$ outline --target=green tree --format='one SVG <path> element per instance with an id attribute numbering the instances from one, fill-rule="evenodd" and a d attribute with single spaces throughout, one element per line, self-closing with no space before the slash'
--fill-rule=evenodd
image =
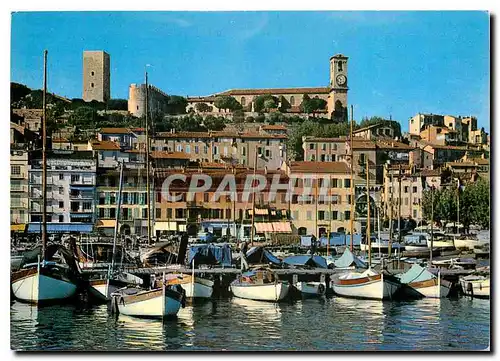
<path id="1" fill-rule="evenodd" d="M 206 116 L 203 122 L 205 126 L 206 129 L 213 131 L 219 131 L 224 129 L 225 127 L 225 119 L 222 117 L 216 117 L 211 115 L 207 115 L 209 116 Z"/>
<path id="2" fill-rule="evenodd" d="M 128 100 L 126 99 L 109 99 L 106 104 L 107 109 L 110 110 L 124 110 L 124 111 L 128 110 Z"/>
<path id="3" fill-rule="evenodd" d="M 311 99 L 306 93 L 303 97 L 302 104 L 301 102 L 300 108 L 303 113 L 312 114 L 313 114 L 313 118 L 314 116 L 317 111 L 326 109 L 327 103 L 326 101 L 317 97 Z"/>
<path id="4" fill-rule="evenodd" d="M 270 94 L 265 94 L 267 95 L 260 95 L 254 98 L 254 110 L 255 112 L 259 112 L 268 111 L 269 109 L 273 109 L 277 108 L 278 104 L 278 99 Z"/>
<path id="5" fill-rule="evenodd" d="M 234 97 L 226 95 L 220 95 L 216 97 L 214 102 L 214 106 L 220 109 L 226 109 L 232 111 L 234 111 L 242 108 L 241 104 L 237 101 Z"/>
<path id="6" fill-rule="evenodd" d="M 31 89 L 22 84 L 11 82 L 11 104 L 16 103 L 18 102 L 32 91 Z"/>
<path id="7" fill-rule="evenodd" d="M 175 114 L 185 114 L 186 112 L 187 103 L 187 99 L 181 96 L 174 95 L 170 95 L 168 100 L 166 109 L 166 113 L 174 115 Z"/>
<path id="8" fill-rule="evenodd" d="M 197 103 L 195 106 L 195 108 L 198 112 L 203 113 L 207 112 L 211 112 L 213 111 L 213 107 L 208 105 L 208 104 L 201 102 L 202 103 Z"/>

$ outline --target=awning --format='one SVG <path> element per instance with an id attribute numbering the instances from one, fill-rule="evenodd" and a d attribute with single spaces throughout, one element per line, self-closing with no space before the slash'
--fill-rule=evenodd
<path id="1" fill-rule="evenodd" d="M 87 191 L 91 190 L 96 187 L 95 186 L 90 184 L 88 185 L 71 185 L 70 183 L 70 189 L 73 190 L 78 190 Z"/>
<path id="2" fill-rule="evenodd" d="M 99 228 L 114 228 L 116 223 L 116 221 L 114 220 L 98 220 L 97 224 L 96 222 L 96 227 Z"/>
<path id="3" fill-rule="evenodd" d="M 255 228 L 257 233 L 272 232 L 273 232 L 273 228 L 272 223 L 266 223 L 258 222 L 260 223 L 255 223 Z"/>
<path id="4" fill-rule="evenodd" d="M 26 228 L 26 224 L 11 224 L 11 231 L 18 232 L 24 232 Z"/>
<path id="5" fill-rule="evenodd" d="M 157 231 L 176 231 L 177 229 L 177 222 L 173 221 L 156 221 L 154 225 L 154 230 Z"/>
<path id="6" fill-rule="evenodd" d="M 292 233 L 292 229 L 291 228 L 290 223 L 286 222 L 273 222 L 273 226 L 274 232 L 279 233 Z"/>
<path id="7" fill-rule="evenodd" d="M 268 209 L 255 209 L 255 215 L 268 215 L 269 211 Z M 249 215 L 252 215 L 252 211 L 250 208 L 249 213 Z"/>
<path id="8" fill-rule="evenodd" d="M 93 228 L 93 224 L 88 224 L 66 223 L 47 223 L 47 232 L 50 233 L 88 233 L 92 232 Z M 41 227 L 42 229 L 41 223 L 30 223 L 28 226 L 28 233 L 41 233 Z"/>

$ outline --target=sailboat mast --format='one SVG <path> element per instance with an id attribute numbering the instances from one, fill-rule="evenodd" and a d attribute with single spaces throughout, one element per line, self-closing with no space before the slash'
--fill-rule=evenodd
<path id="1" fill-rule="evenodd" d="M 351 198 L 350 207 L 350 250 L 352 253 L 353 249 L 354 225 L 354 198 L 353 175 L 354 162 L 353 155 L 353 107 L 351 104 L 351 113 L 350 136 L 350 191 Z"/>
<path id="2" fill-rule="evenodd" d="M 117 202 L 117 207 L 115 215 L 115 223 L 113 241 L 113 249 L 112 258 L 111 271 L 112 273 L 114 269 L 116 249 L 117 238 L 119 230 L 119 218 L 121 209 L 122 195 L 123 173 L 123 161 L 120 161 L 120 171 L 119 188 Z M 124 251 L 122 247 L 122 255 Z"/>
<path id="3" fill-rule="evenodd" d="M 47 200 L 46 202 L 47 194 L 47 148 L 47 124 L 46 103 L 47 81 L 47 57 L 48 51 L 44 49 L 44 64 L 43 87 L 43 95 L 42 99 L 43 105 L 43 112 L 42 135 L 42 232 L 41 236 L 42 240 L 42 259 L 46 261 L 47 237 L 47 212 L 46 208 Z"/>
<path id="4" fill-rule="evenodd" d="M 251 246 L 253 246 L 254 236 L 255 215 L 255 189 L 253 189 L 252 196 L 252 208 L 251 227 L 250 238 Z M 257 161 L 259 155 L 258 152 L 258 148 L 256 144 L 255 149 L 255 157 L 254 161 L 253 178 L 252 183 L 255 182 L 256 175 Z"/>
<path id="5" fill-rule="evenodd" d="M 150 172 L 149 149 L 150 146 L 149 141 L 149 124 L 148 119 L 149 105 L 148 92 L 149 94 L 148 83 L 148 74 L 146 70 L 145 75 L 145 84 L 146 88 L 145 101 L 145 125 L 146 147 L 145 151 L 146 165 L 146 186 L 147 222 L 147 231 L 148 243 L 152 242 L 151 241 L 151 225 L 150 192 Z"/>
<path id="6" fill-rule="evenodd" d="M 369 181 L 369 160 L 367 156 L 366 159 L 366 172 L 367 194 L 367 227 L 366 236 L 368 244 L 368 252 L 369 268 L 371 268 L 371 232 L 370 211 L 370 193 L 369 186 L 370 188 Z"/>

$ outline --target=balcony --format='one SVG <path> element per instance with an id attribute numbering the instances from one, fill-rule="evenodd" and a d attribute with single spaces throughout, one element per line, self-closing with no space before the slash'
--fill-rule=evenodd
<path id="1" fill-rule="evenodd" d="M 10 208 L 14 209 L 15 208 L 21 208 L 25 209 L 28 208 L 28 201 L 26 200 L 15 198 L 11 198 Z"/>
<path id="2" fill-rule="evenodd" d="M 92 209 L 74 208 L 73 207 L 70 211 L 70 213 L 84 214 L 88 214 L 92 215 L 94 213 Z"/>
<path id="3" fill-rule="evenodd" d="M 73 200 L 90 200 L 94 199 L 94 194 L 92 193 L 70 193 L 69 198 Z"/>
<path id="4" fill-rule="evenodd" d="M 10 191 L 13 192 L 19 192 L 24 193 L 28 192 L 28 187 L 27 185 L 11 184 Z"/>
<path id="5" fill-rule="evenodd" d="M 186 202 L 187 208 L 204 208 L 203 203 L 203 202 L 190 201 L 192 202 Z"/>
<path id="6" fill-rule="evenodd" d="M 25 179 L 27 178 L 27 174 L 26 172 L 22 172 L 18 174 L 15 174 L 11 173 L 10 176 L 11 179 Z"/>

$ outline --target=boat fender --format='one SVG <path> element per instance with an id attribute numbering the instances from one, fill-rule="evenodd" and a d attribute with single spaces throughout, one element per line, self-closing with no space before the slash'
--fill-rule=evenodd
<path id="1" fill-rule="evenodd" d="M 325 287 L 324 285 L 320 283 L 318 287 L 318 294 L 323 294 L 325 291 Z"/>

